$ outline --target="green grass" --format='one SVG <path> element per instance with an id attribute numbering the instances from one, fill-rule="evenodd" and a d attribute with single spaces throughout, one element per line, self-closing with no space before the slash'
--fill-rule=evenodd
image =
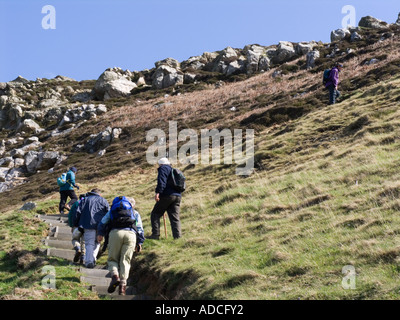
<path id="1" fill-rule="evenodd" d="M 146 240 L 143 252 L 135 257 L 132 264 L 131 281 L 142 292 L 154 297 L 172 299 L 397 299 L 400 294 L 398 282 L 400 267 L 398 238 L 400 233 L 400 174 L 397 169 L 400 162 L 400 128 L 398 59 L 383 66 L 342 80 L 346 98 L 334 106 L 325 106 L 326 93 L 313 84 L 308 97 L 291 100 L 292 95 L 302 90 L 291 87 L 275 95 L 261 94 L 251 100 L 232 97 L 216 106 L 213 114 L 200 114 L 194 119 L 185 119 L 185 126 L 196 129 L 218 122 L 219 127 L 255 128 L 255 173 L 247 178 L 235 176 L 235 166 L 221 165 L 209 166 L 201 165 L 181 166 L 187 177 L 188 189 L 183 196 L 181 214 L 183 237 L 173 241 L 168 220 L 167 225 L 168 238 L 161 237 L 160 241 Z M 59 202 L 57 188 L 52 188 L 48 181 L 59 175 L 42 172 L 31 177 L 30 183 L 16 188 L 17 198 L 7 197 L 7 193 L 0 195 L 6 206 L 14 208 L 19 202 L 37 198 L 38 208 L 30 213 L 12 211 L 0 215 L 1 246 L 0 251 L 0 295 L 17 295 L 30 298 L 37 296 L 48 299 L 95 299 L 94 295 L 77 283 L 78 271 L 61 260 L 40 257 L 35 250 L 39 247 L 45 226 L 33 218 L 36 213 L 54 213 Z M 77 178 L 83 192 L 99 186 L 108 202 L 118 195 L 134 196 L 142 218 L 146 235 L 151 234 L 150 213 L 154 204 L 153 194 L 156 181 L 156 168 L 146 164 L 143 155 L 146 148 L 142 138 L 147 128 L 125 127 L 126 139 L 114 143 L 103 158 L 83 153 L 70 153 L 71 146 L 85 139 L 97 124 L 96 120 L 70 135 L 70 142 L 55 140 L 47 141 L 68 149 L 69 163 L 78 163 L 81 171 Z M 57 290 L 46 292 L 40 286 L 42 265 L 55 265 L 59 277 Z M 342 267 L 352 265 L 356 271 L 356 288 L 347 290 L 342 288 Z M 228 106 L 239 104 L 243 117 L 228 116 L 220 105 Z M 15 252 L 36 255 L 43 260 L 19 260 Z M 148 99 L 160 100 L 160 92 L 142 92 Z M 318 68 L 323 70 L 330 61 L 322 60 Z M 124 153 L 127 147 L 136 152 L 133 156 Z M 295 78 L 297 68 L 287 69 Z M 368 46 L 365 54 L 374 54 Z M 260 112 L 256 109 L 270 107 Z M 373 37 L 379 36 L 371 31 Z"/>

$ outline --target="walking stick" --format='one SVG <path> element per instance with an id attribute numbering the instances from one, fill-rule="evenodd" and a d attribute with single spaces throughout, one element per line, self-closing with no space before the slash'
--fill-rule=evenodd
<path id="1" fill-rule="evenodd" d="M 167 234 L 166 223 L 166 215 L 164 212 L 163 218 L 164 224 L 165 238 L 167 238 Z"/>

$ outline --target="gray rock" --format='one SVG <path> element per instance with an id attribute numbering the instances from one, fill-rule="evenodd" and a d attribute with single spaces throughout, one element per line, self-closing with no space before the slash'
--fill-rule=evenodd
<path id="1" fill-rule="evenodd" d="M 96 111 L 95 111 L 97 115 L 99 115 L 103 114 L 107 112 L 107 107 L 105 105 L 101 104 L 96 107 Z"/>
<path id="2" fill-rule="evenodd" d="M 86 144 L 85 144 L 84 148 L 87 152 L 92 153 L 105 148 L 110 145 L 113 140 L 118 139 L 123 129 L 119 128 L 115 128 L 107 127 L 106 129 L 98 134 L 91 134 L 90 138 Z"/>
<path id="3" fill-rule="evenodd" d="M 38 154 L 40 154 L 36 151 L 30 151 L 25 154 L 25 167 L 27 172 L 30 173 L 34 173 L 36 172 L 39 161 Z"/>
<path id="4" fill-rule="evenodd" d="M 395 24 L 400 26 L 400 12 L 398 15 L 398 18 Z"/>
<path id="5" fill-rule="evenodd" d="M 245 68 L 245 64 L 244 61 L 240 60 L 235 60 L 237 61 L 230 62 L 225 71 L 225 74 L 229 76 L 230 75 L 235 74 L 233 73 L 243 72 Z"/>
<path id="6" fill-rule="evenodd" d="M 265 55 L 265 48 L 257 45 L 250 45 L 252 46 L 247 46 L 243 49 L 246 54 L 247 64 L 246 66 L 247 70 L 246 69 L 247 74 L 253 74 L 256 72 L 260 71 L 260 62 L 261 58 L 265 58 L 264 53 Z M 263 61 L 263 67 L 264 65 L 266 61 Z M 269 61 L 268 63 L 268 68 L 269 66 Z"/>
<path id="7" fill-rule="evenodd" d="M 44 130 L 33 120 L 31 119 L 25 119 L 20 125 L 18 128 L 18 131 L 24 131 L 28 133 L 32 133 L 36 134 L 39 133 Z"/>
<path id="8" fill-rule="evenodd" d="M 81 92 L 77 93 L 71 97 L 71 101 L 74 102 L 87 102 L 93 99 L 92 91 L 83 91 L 85 92 Z"/>
<path id="9" fill-rule="evenodd" d="M 332 31 L 331 34 L 330 39 L 331 37 L 331 42 L 334 42 L 342 40 L 347 36 L 350 35 L 350 31 L 347 29 L 337 29 Z"/>
<path id="10" fill-rule="evenodd" d="M 315 45 L 315 43 L 313 42 L 301 42 L 296 45 L 296 53 L 299 55 L 305 55 L 311 52 L 313 49 Z"/>
<path id="11" fill-rule="evenodd" d="M 270 66 L 270 62 L 271 62 L 269 58 L 266 56 L 264 56 L 260 58 L 259 65 L 259 71 L 264 71 L 269 70 Z"/>
<path id="12" fill-rule="evenodd" d="M 351 42 L 353 42 L 357 41 L 362 40 L 362 36 L 358 33 L 355 31 L 351 33 L 351 37 L 350 38 Z"/>
<path id="13" fill-rule="evenodd" d="M 362 17 L 358 25 L 359 27 L 370 28 L 379 29 L 388 27 L 388 24 L 385 22 L 371 16 Z"/>
<path id="14" fill-rule="evenodd" d="M 101 157 L 105 155 L 106 151 L 105 149 L 101 150 L 100 150 L 97 155 L 97 157 Z"/>
<path id="15" fill-rule="evenodd" d="M 112 98 L 129 96 L 132 89 L 138 86 L 125 76 L 118 72 L 114 69 L 107 69 L 97 80 L 95 85 L 93 89 L 93 96 L 101 100 L 106 100 Z"/>
<path id="16" fill-rule="evenodd" d="M 176 69 L 166 65 L 162 65 L 157 68 L 152 77 L 153 80 L 152 83 L 153 88 L 157 89 L 161 89 L 176 85 L 183 84 L 184 80 L 184 76 Z"/>
<path id="17" fill-rule="evenodd" d="M 314 51 L 309 52 L 306 57 L 306 68 L 309 69 L 313 68 L 315 67 L 315 63 L 318 58 L 320 58 L 320 52 L 318 50 L 314 50 Z"/>
<path id="18" fill-rule="evenodd" d="M 296 52 L 294 48 L 292 43 L 285 41 L 280 41 L 278 47 L 276 51 L 275 60 L 278 63 L 282 63 L 287 61 L 296 56 Z"/>
<path id="19" fill-rule="evenodd" d="M 61 100 L 53 98 L 48 98 L 50 99 L 45 99 L 39 102 L 38 107 L 39 108 L 46 109 L 54 107 L 57 107 L 63 104 L 63 102 Z"/>
<path id="20" fill-rule="evenodd" d="M 45 152 L 40 152 L 38 155 L 38 161 L 37 165 L 36 170 L 47 170 L 53 167 L 57 162 L 60 156 L 59 152 L 53 151 L 43 151 Z"/>
<path id="21" fill-rule="evenodd" d="M 166 59 L 159 61 L 155 62 L 156 69 L 157 68 L 159 68 L 161 66 L 167 66 L 174 69 L 179 69 L 180 67 L 180 63 L 176 60 L 172 58 L 166 58 Z"/>
<path id="22" fill-rule="evenodd" d="M 29 211 L 35 209 L 37 205 L 35 204 L 37 203 L 32 202 L 28 202 L 26 203 L 18 210 L 23 211 Z"/>

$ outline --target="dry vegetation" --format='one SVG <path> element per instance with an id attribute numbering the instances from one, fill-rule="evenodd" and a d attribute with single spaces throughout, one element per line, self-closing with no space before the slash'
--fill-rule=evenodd
<path id="1" fill-rule="evenodd" d="M 197 91 L 138 101 L 140 97 L 132 97 L 129 104 L 113 108 L 106 116 L 87 123 L 65 138 L 46 141 L 66 150 L 70 157 L 66 164 L 76 164 L 81 169 L 78 178 L 84 191 L 99 185 L 108 201 L 120 194 L 135 196 L 143 220 L 146 234 L 150 234 L 150 218 L 156 174 L 155 168 L 145 163 L 144 154 L 149 144 L 145 139 L 146 131 L 153 128 L 167 129 L 169 120 L 178 121 L 178 129 L 189 128 L 197 130 L 208 128 L 256 128 L 255 173 L 247 178 L 235 176 L 235 165 L 200 165 L 184 167 L 189 187 L 183 198 L 182 219 L 184 237 L 176 242 L 169 238 L 158 241 L 146 240 L 144 253 L 136 257 L 131 280 L 147 294 L 174 299 L 399 299 L 398 236 L 400 232 L 398 212 L 400 201 L 398 166 L 399 162 L 400 112 L 400 69 L 399 34 L 379 42 L 364 42 L 356 53 L 339 55 L 337 60 L 344 62 L 346 67 L 341 75 L 343 100 L 334 106 L 327 106 L 327 93 L 321 87 L 321 71 L 333 62 L 323 59 L 316 70 L 302 70 L 303 60 L 293 60 L 290 65 L 300 66 L 297 70 L 273 79 L 272 70 L 241 81 L 228 83 L 217 89 L 210 84 Z M 32 176 L 29 184 L 22 185 L 13 191 L 13 202 L 40 199 L 39 213 L 51 213 L 58 200 L 56 188 L 44 187 L 57 176 L 58 172 L 52 175 L 41 173 Z M 73 145 L 84 142 L 94 129 L 97 133 L 108 125 L 124 128 L 120 141 L 110 145 L 104 157 L 71 152 Z M 344 290 L 341 286 L 344 265 L 353 265 L 357 272 L 356 290 Z M 355 44 L 345 41 L 339 44 L 342 52 Z M 8 206 L 16 205 L 6 198 L 10 192 L 0 196 Z M 378 64 L 363 64 L 375 57 L 380 57 Z"/>

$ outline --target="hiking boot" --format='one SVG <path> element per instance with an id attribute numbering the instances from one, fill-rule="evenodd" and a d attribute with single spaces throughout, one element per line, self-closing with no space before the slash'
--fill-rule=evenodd
<path id="1" fill-rule="evenodd" d="M 112 279 L 109 286 L 107 290 L 108 293 L 113 293 L 116 289 L 116 287 L 120 285 L 120 280 L 118 275 L 114 275 L 113 277 L 112 275 Z"/>
<path id="2" fill-rule="evenodd" d="M 158 235 L 152 235 L 154 234 L 151 235 L 145 239 L 150 239 L 159 240 L 160 236 Z"/>
<path id="3" fill-rule="evenodd" d="M 88 263 L 86 266 L 86 268 L 91 269 L 92 269 L 96 266 L 95 265 L 94 263 Z"/>
<path id="4" fill-rule="evenodd" d="M 76 253 L 75 254 L 74 259 L 73 257 L 73 262 L 76 263 L 80 260 L 82 253 L 79 248 L 75 248 Z"/>
<path id="5" fill-rule="evenodd" d="M 126 285 L 124 285 L 120 284 L 119 287 L 119 295 L 121 295 L 125 296 L 126 294 Z"/>

